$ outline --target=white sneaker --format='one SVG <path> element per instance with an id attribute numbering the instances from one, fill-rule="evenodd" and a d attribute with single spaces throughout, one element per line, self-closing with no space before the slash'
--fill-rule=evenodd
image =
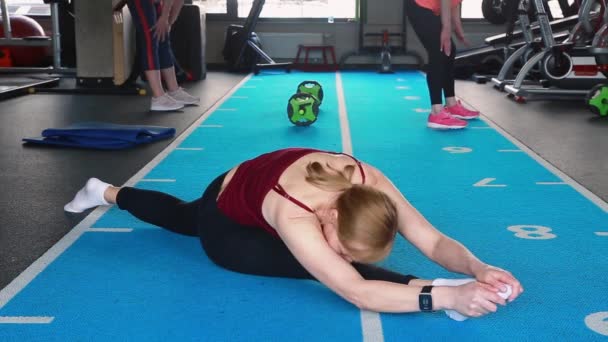
<path id="1" fill-rule="evenodd" d="M 176 90 L 172 92 L 167 93 L 179 103 L 180 103 L 184 105 L 195 105 L 199 103 L 200 99 L 187 93 L 184 89 L 180 87 Z"/>
<path id="2" fill-rule="evenodd" d="M 166 93 L 159 97 L 152 97 L 151 104 L 151 111 L 173 111 L 178 110 L 184 107 L 184 104 L 177 101 L 170 96 Z"/>

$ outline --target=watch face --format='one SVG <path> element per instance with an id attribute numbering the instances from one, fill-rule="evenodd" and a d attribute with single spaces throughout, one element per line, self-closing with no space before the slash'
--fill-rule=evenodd
<path id="1" fill-rule="evenodd" d="M 431 293 L 433 286 L 424 286 L 421 291 L 419 295 L 419 307 L 421 311 L 432 311 L 433 306 Z"/>
<path id="2" fill-rule="evenodd" d="M 421 293 L 419 296 L 419 304 L 421 311 L 431 311 L 432 309 L 432 297 L 430 294 L 426 293 Z"/>

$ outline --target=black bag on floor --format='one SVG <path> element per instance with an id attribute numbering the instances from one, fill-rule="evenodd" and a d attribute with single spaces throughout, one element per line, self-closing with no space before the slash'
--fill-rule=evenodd
<path id="1" fill-rule="evenodd" d="M 176 62 L 176 72 L 180 81 L 185 80 L 194 81 L 206 79 L 205 44 L 205 12 L 197 5 L 184 5 L 178 17 L 171 30 L 171 43 Z"/>

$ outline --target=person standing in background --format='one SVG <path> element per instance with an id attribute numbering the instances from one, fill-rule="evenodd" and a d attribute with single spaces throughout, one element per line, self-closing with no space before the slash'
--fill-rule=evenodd
<path id="1" fill-rule="evenodd" d="M 183 0 L 127 0 L 126 2 L 136 27 L 138 46 L 138 53 L 143 70 L 152 92 L 151 111 L 172 111 L 180 109 L 187 105 L 194 105 L 199 103 L 200 99 L 191 95 L 178 85 L 174 65 L 175 61 L 170 42 L 170 33 L 171 27 L 178 17 L 184 2 Z M 163 86 L 163 80 L 166 90 Z"/>
<path id="2" fill-rule="evenodd" d="M 431 113 L 428 118 L 427 126 L 436 129 L 461 129 L 467 126 L 467 120 L 478 118 L 480 113 L 466 108 L 455 98 L 455 88 L 454 71 L 455 47 L 452 38 L 453 33 L 464 44 L 468 46 L 468 42 L 465 38 L 460 16 L 460 8 L 462 0 L 406 0 L 405 5 L 406 14 L 413 28 L 428 54 L 428 61 L 427 82 L 432 108 Z M 444 106 L 442 95 L 446 98 Z"/>

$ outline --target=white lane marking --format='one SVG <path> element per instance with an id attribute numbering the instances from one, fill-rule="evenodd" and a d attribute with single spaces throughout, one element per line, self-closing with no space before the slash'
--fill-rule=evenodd
<path id="1" fill-rule="evenodd" d="M 346 101 L 345 100 L 343 84 L 340 72 L 336 72 L 336 85 L 337 95 L 339 110 L 339 118 L 341 130 L 342 142 L 342 152 L 352 155 L 353 151 L 347 113 Z"/>
<path id="2" fill-rule="evenodd" d="M 608 312 L 596 312 L 585 317 L 585 325 L 593 331 L 601 335 L 608 336 Z"/>
<path id="3" fill-rule="evenodd" d="M 203 148 L 192 148 L 180 147 L 175 149 L 175 150 L 188 151 L 201 151 L 205 149 Z"/>
<path id="4" fill-rule="evenodd" d="M 133 232 L 133 228 L 90 228 L 86 230 L 86 232 L 103 233 L 129 233 Z"/>
<path id="5" fill-rule="evenodd" d="M 500 184 L 489 184 L 496 180 L 496 178 L 485 178 L 480 181 L 474 184 L 475 187 L 505 187 L 508 185 Z"/>
<path id="6" fill-rule="evenodd" d="M 172 183 L 177 181 L 174 179 L 141 179 L 140 182 L 144 182 L 161 183 Z"/>
<path id="7" fill-rule="evenodd" d="M 383 331 L 381 319 L 379 314 L 375 312 L 365 310 L 361 310 L 361 321 L 363 328 L 362 335 L 363 333 L 363 342 L 379 342 L 384 340 L 383 335 Z"/>
<path id="8" fill-rule="evenodd" d="M 42 316 L 0 316 L 0 324 L 47 324 L 51 323 L 54 319 L 54 317 Z"/>
<path id="9" fill-rule="evenodd" d="M 474 150 L 472 149 L 467 147 L 449 146 L 444 148 L 441 150 L 454 154 L 470 153 Z"/>
<path id="10" fill-rule="evenodd" d="M 336 72 L 336 84 L 340 124 L 342 139 L 342 146 L 343 152 L 354 156 L 352 146 L 351 135 L 348 120 L 348 113 L 345 100 L 343 84 L 340 72 Z M 364 342 L 384 342 L 382 325 L 379 313 L 362 310 L 360 312 L 362 333 Z"/>

